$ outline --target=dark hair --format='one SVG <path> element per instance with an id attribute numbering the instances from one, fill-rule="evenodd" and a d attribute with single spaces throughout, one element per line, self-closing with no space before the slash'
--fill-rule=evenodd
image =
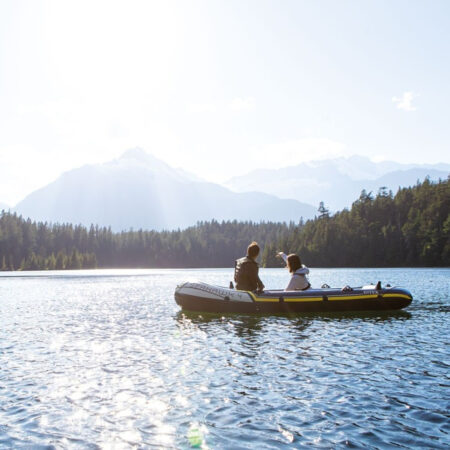
<path id="1" fill-rule="evenodd" d="M 258 245 L 254 240 L 248 247 L 247 250 L 247 255 L 252 258 L 256 258 L 258 255 L 260 251 L 260 247 Z"/>
<path id="2" fill-rule="evenodd" d="M 289 270 L 290 273 L 294 273 L 294 272 L 302 267 L 302 265 L 300 257 L 296 254 L 289 254 L 287 257 L 287 266 Z"/>

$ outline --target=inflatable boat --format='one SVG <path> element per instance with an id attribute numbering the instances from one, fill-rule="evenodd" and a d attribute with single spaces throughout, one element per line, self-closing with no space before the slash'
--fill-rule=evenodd
<path id="1" fill-rule="evenodd" d="M 175 292 L 176 303 L 184 310 L 202 312 L 225 313 L 278 314 L 312 312 L 337 312 L 360 311 L 395 310 L 407 307 L 412 301 L 412 294 L 406 289 L 387 286 L 382 289 L 381 284 L 359 287 L 329 288 L 328 286 L 317 289 L 310 289 L 302 291 L 267 290 L 260 292 L 242 291 L 208 284 L 201 282 L 186 282 L 177 286 Z"/>

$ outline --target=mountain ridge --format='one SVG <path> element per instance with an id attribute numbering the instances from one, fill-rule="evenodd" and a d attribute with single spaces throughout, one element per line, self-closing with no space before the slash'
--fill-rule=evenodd
<path id="1" fill-rule="evenodd" d="M 131 229 L 153 229 L 158 230 L 184 228 L 203 220 L 296 221 L 315 217 L 315 207 L 295 200 L 281 199 L 267 193 L 235 193 L 220 185 L 203 181 L 192 181 L 196 177 L 184 171 L 180 171 L 140 149 L 132 149 L 124 153 L 121 157 L 102 164 L 87 165 L 65 172 L 55 181 L 31 193 L 15 206 L 15 211 L 24 216 L 38 221 L 80 223 L 84 225 L 97 224 L 101 226 L 110 226 L 116 231 Z"/>
<path id="2" fill-rule="evenodd" d="M 255 191 L 269 193 L 278 197 L 295 199 L 317 205 L 323 200 L 334 212 L 349 207 L 363 189 L 376 192 L 381 186 L 395 191 L 400 187 L 411 186 L 428 176 L 434 180 L 447 177 L 450 170 L 450 164 L 443 163 L 426 165 L 403 164 L 390 161 L 376 163 L 365 157 L 359 156 L 326 160 L 312 161 L 278 169 L 258 169 L 239 177 L 234 177 L 223 184 L 236 192 L 246 192 Z"/>

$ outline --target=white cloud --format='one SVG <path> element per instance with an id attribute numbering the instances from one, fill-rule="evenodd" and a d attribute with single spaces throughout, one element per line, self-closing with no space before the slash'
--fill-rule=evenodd
<path id="1" fill-rule="evenodd" d="M 218 113 L 225 112 L 227 109 L 235 112 L 244 111 L 250 111 L 255 109 L 255 102 L 254 98 L 250 97 L 235 97 L 229 102 L 224 104 L 218 105 L 211 103 L 193 103 L 188 106 L 187 110 L 191 113 Z"/>
<path id="2" fill-rule="evenodd" d="M 255 102 L 254 98 L 250 97 L 243 98 L 237 97 L 236 97 L 228 105 L 231 110 L 234 111 L 254 110 L 255 108 Z"/>
<path id="3" fill-rule="evenodd" d="M 264 163 L 265 168 L 278 168 L 295 165 L 304 162 L 338 157 L 343 156 L 348 156 L 345 144 L 326 138 L 321 138 L 309 137 L 270 144 L 258 149 L 253 149 L 252 154 L 252 158 L 258 158 L 259 166 Z"/>
<path id="4" fill-rule="evenodd" d="M 417 95 L 410 91 L 409 91 L 402 93 L 404 94 L 400 97 L 394 97 L 392 98 L 392 102 L 396 103 L 398 109 L 401 109 L 409 112 L 414 111 L 418 108 L 412 105 L 413 99 L 417 97 Z"/>
<path id="5" fill-rule="evenodd" d="M 209 113 L 207 112 L 213 113 L 217 111 L 217 107 L 213 104 L 207 103 L 195 103 L 197 104 L 192 104 L 188 106 L 188 111 L 192 113 Z"/>
<path id="6" fill-rule="evenodd" d="M 302 138 L 275 142 L 268 144 L 250 146 L 237 142 L 233 148 L 227 148 L 217 153 L 213 159 L 208 157 L 210 149 L 204 149 L 201 158 L 187 158 L 182 161 L 183 168 L 198 175 L 204 179 L 214 182 L 223 183 L 235 176 L 242 176 L 255 169 L 276 169 L 299 164 L 305 162 L 351 155 L 346 145 L 328 138 L 307 137 Z M 200 149 L 195 149 L 200 152 Z"/>

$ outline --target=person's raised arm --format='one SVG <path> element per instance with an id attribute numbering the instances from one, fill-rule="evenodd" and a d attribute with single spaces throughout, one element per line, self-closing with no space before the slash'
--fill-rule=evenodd
<path id="1" fill-rule="evenodd" d="M 283 252 L 278 252 L 276 256 L 282 258 L 285 263 L 287 264 L 287 255 Z"/>

